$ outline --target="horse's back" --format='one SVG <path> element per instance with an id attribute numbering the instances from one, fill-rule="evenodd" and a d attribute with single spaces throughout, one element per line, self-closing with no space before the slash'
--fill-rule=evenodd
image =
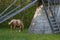
<path id="1" fill-rule="evenodd" d="M 17 26 L 20 26 L 21 22 L 20 20 L 16 20 Z"/>

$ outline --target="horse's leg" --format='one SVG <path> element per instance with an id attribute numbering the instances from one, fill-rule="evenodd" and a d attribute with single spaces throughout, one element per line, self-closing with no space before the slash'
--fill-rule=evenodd
<path id="1" fill-rule="evenodd" d="M 16 25 L 14 25 L 14 30 L 16 27 Z"/>
<path id="2" fill-rule="evenodd" d="M 21 31 L 21 26 L 19 28 Z"/>
<path id="3" fill-rule="evenodd" d="M 11 28 L 12 31 L 12 24 L 10 28 Z"/>
<path id="4" fill-rule="evenodd" d="M 20 30 L 23 31 L 22 25 L 21 27 L 20 25 Z"/>
<path id="5" fill-rule="evenodd" d="M 21 26 L 17 26 L 19 27 L 19 32 L 21 32 Z"/>

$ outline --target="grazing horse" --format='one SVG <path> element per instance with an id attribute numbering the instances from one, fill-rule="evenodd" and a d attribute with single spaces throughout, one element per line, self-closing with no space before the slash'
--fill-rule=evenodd
<path id="1" fill-rule="evenodd" d="M 23 30 L 24 26 L 22 21 L 18 19 L 14 19 L 10 21 L 9 24 L 10 26 L 11 24 L 11 28 L 12 30 L 14 28 L 15 30 L 16 26 L 19 26 L 19 29 L 22 30 Z"/>

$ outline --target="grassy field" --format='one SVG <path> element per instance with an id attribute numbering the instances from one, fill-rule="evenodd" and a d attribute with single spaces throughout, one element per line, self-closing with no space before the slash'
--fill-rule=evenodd
<path id="1" fill-rule="evenodd" d="M 12 32 L 10 29 L 7 29 L 7 28 L 2 28 L 0 29 L 0 40 L 60 40 L 60 34 L 29 34 L 27 29 L 26 29 L 23 31 L 22 32 L 18 32 L 18 30 L 13 30 Z M 17 31 L 17 32 L 16 31 Z"/>

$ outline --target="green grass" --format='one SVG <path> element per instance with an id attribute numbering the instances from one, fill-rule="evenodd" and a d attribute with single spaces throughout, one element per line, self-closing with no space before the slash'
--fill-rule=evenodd
<path id="1" fill-rule="evenodd" d="M 1 28 L 0 31 L 0 40 L 60 40 L 60 34 L 29 34 L 27 29 L 23 30 L 25 31 L 19 32 L 18 33 L 18 29 L 16 33 L 16 30 L 11 31 L 10 29 L 6 28 Z"/>

